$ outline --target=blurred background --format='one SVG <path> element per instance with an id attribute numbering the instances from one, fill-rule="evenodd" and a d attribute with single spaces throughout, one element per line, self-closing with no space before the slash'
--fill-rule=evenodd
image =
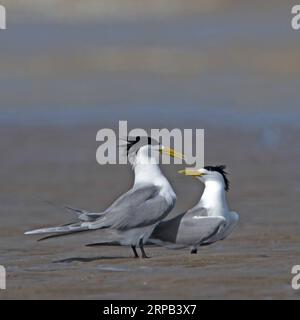
<path id="1" fill-rule="evenodd" d="M 262 295 L 256 297 L 285 297 L 293 294 L 288 287 L 291 264 L 297 255 L 295 249 L 299 242 L 299 206 L 296 200 L 300 190 L 299 155 L 299 143 L 300 33 L 291 29 L 291 9 L 294 1 L 180 0 L 90 0 L 86 1 L 70 0 L 1 0 L 7 11 L 7 30 L 0 32 L 0 146 L 1 150 L 0 187 L 0 247 L 4 265 L 17 266 L 21 253 L 29 249 L 31 241 L 22 237 L 23 231 L 47 224 L 64 223 L 67 218 L 62 211 L 46 205 L 39 198 L 61 204 L 66 203 L 93 210 L 102 210 L 118 195 L 125 191 L 132 182 L 130 168 L 123 166 L 101 166 L 96 163 L 96 132 L 102 128 L 116 128 L 119 120 L 128 120 L 130 128 L 205 128 L 205 164 L 227 164 L 230 175 L 232 189 L 228 196 L 233 208 L 242 214 L 240 226 L 232 240 L 236 252 L 248 252 L 255 255 L 256 250 L 274 250 L 274 257 L 263 275 L 273 277 L 268 284 L 274 291 L 255 290 L 259 285 L 254 283 L 254 292 Z M 195 181 L 176 175 L 177 166 L 167 166 L 164 170 L 178 194 L 178 203 L 173 215 L 194 205 L 200 195 L 201 186 Z M 19 278 L 16 270 L 14 294 L 24 295 L 20 283 L 24 276 L 20 268 Z M 243 288 L 231 289 L 224 285 L 228 296 L 243 292 Z M 220 254 L 222 247 L 216 246 L 212 254 Z M 63 249 L 53 246 L 53 256 Z M 280 261 L 292 261 L 287 264 L 277 264 L 280 255 Z M 27 265 L 31 265 L 33 260 L 28 258 Z M 246 265 L 242 260 L 238 268 Z M 25 244 L 20 250 L 20 242 Z M 257 275 L 255 267 L 252 274 Z"/>
<path id="2" fill-rule="evenodd" d="M 196 120 L 199 125 L 209 124 L 244 128 L 290 126 L 297 123 L 295 118 L 300 115 L 297 100 L 299 85 L 299 34 L 291 29 L 291 5 L 286 1 L 255 1 L 213 0 L 160 0 L 150 1 L 144 0 L 80 1 L 54 0 L 34 1 L 1 0 L 7 9 L 8 30 L 1 33 L 1 58 L 0 62 L 1 76 L 1 124 L 54 125 L 88 124 L 123 119 L 152 125 L 158 122 L 172 126 Z"/>

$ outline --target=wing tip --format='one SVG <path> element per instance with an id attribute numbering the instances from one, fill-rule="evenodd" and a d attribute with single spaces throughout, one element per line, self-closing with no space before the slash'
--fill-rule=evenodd
<path id="1" fill-rule="evenodd" d="M 38 230 L 30 230 L 32 231 L 28 231 L 24 232 L 24 235 L 31 235 L 38 234 L 41 232 Z"/>

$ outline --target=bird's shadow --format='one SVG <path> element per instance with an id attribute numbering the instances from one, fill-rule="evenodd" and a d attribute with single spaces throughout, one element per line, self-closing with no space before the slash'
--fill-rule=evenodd
<path id="1" fill-rule="evenodd" d="M 99 260 L 107 260 L 124 259 L 129 259 L 128 257 L 120 256 L 99 256 L 95 257 L 73 257 L 60 260 L 53 261 L 52 263 L 64 263 L 81 262 L 91 262 Z"/>

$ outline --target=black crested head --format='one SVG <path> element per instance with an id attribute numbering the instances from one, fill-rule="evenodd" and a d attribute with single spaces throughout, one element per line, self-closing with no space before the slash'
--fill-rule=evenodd
<path id="1" fill-rule="evenodd" d="M 221 165 L 217 166 L 205 166 L 204 168 L 209 171 L 215 171 L 221 174 L 224 180 L 225 187 L 225 191 L 229 191 L 230 187 L 230 183 L 227 177 L 227 174 L 229 174 L 225 171 L 226 167 L 225 165 Z"/>
<path id="2" fill-rule="evenodd" d="M 140 139 L 140 136 L 136 136 L 138 137 L 127 137 L 127 156 L 129 152 L 129 150 L 130 148 L 140 141 L 141 137 Z"/>
<path id="3" fill-rule="evenodd" d="M 144 136 L 137 136 L 133 137 L 127 137 L 127 155 L 128 155 L 130 148 L 131 148 L 138 143 L 141 142 L 142 145 L 149 145 L 154 144 L 155 140 L 150 137 Z"/>
<path id="4" fill-rule="evenodd" d="M 148 145 L 154 144 L 153 143 L 154 141 L 151 137 L 147 137 L 147 139 Z"/>

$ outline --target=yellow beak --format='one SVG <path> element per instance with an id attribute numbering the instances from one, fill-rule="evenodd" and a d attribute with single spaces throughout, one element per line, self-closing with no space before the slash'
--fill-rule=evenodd
<path id="1" fill-rule="evenodd" d="M 161 148 L 160 147 L 160 152 L 163 154 L 169 155 L 170 157 L 177 158 L 182 160 L 186 159 L 185 158 L 184 154 L 181 153 L 176 151 L 173 149 L 165 147 Z"/>
<path id="2" fill-rule="evenodd" d="M 197 169 L 196 169 L 186 169 L 178 171 L 178 173 L 188 176 L 202 176 L 206 174 L 204 173 L 199 172 Z"/>

